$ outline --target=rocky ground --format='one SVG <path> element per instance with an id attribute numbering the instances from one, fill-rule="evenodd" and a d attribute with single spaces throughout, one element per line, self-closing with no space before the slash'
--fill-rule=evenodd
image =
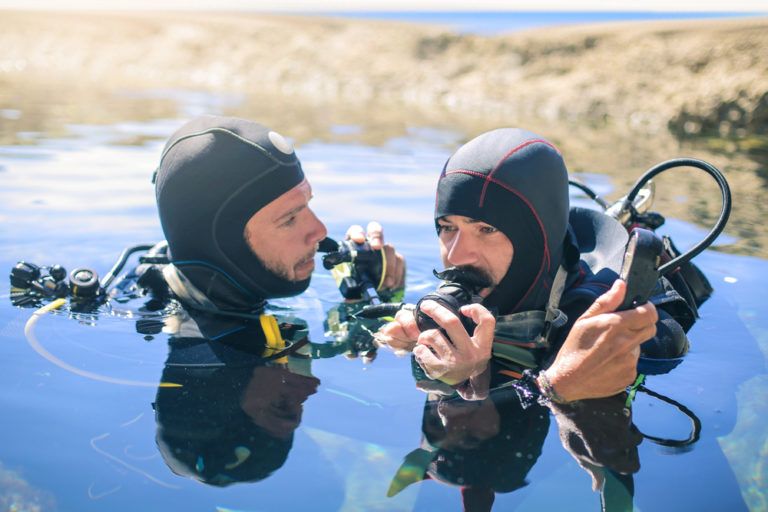
<path id="1" fill-rule="evenodd" d="M 518 125 L 536 130 L 560 145 L 572 172 L 591 172 L 613 175 L 622 191 L 643 171 L 657 162 L 676 156 L 699 156 L 724 169 L 739 200 L 729 230 L 741 240 L 729 250 L 766 255 L 768 231 L 763 220 L 768 211 L 765 182 L 768 173 L 768 18 L 616 23 L 540 29 L 493 37 L 458 34 L 442 28 L 409 23 L 293 16 L 148 13 L 101 14 L 6 12 L 0 18 L 0 108 L 11 113 L 19 104 L 47 106 L 35 115 L 33 107 L 23 108 L 24 116 L 0 116 L 0 141 L 11 142 L 19 132 L 57 129 L 57 119 L 97 122 L 110 118 L 131 119 L 135 112 L 131 100 L 114 101 L 114 91 L 167 88 L 201 89 L 260 98 L 241 114 L 275 125 L 300 140 L 317 137 L 318 126 L 330 122 L 365 125 L 367 132 L 384 138 L 403 126 L 457 126 L 468 138 L 491 126 Z M 704 223 L 717 214 L 717 191 L 701 193 L 701 180 L 694 174 L 675 183 L 681 195 L 713 197 L 680 205 L 672 199 L 662 204 L 672 216 L 700 218 Z M 164 106 L 155 103 L 153 115 L 163 115 Z"/>

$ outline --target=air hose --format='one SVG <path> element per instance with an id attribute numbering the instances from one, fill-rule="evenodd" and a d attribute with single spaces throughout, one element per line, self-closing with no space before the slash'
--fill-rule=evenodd
<path id="1" fill-rule="evenodd" d="M 101 285 L 102 289 L 106 289 L 125 265 L 129 257 L 133 254 L 139 251 L 147 251 L 159 244 L 153 243 L 155 244 L 138 244 L 125 248 L 122 252 L 118 260 L 104 278 Z"/>
<path id="2" fill-rule="evenodd" d="M 613 215 L 618 218 L 628 212 L 633 219 L 637 215 L 633 204 L 640 191 L 655 177 L 667 170 L 678 167 L 693 167 L 704 171 L 714 178 L 720 189 L 722 197 L 722 207 L 717 221 L 704 239 L 687 251 L 660 266 L 658 270 L 659 276 L 664 275 L 690 260 L 711 245 L 724 228 L 730 215 L 732 199 L 729 186 L 723 174 L 715 167 L 704 161 L 692 158 L 677 158 L 660 163 L 647 171 L 638 179 Z M 600 197 L 586 185 L 574 180 L 569 180 L 569 184 L 578 188 L 587 194 L 592 199 L 596 201 L 604 210 L 608 209 L 606 201 Z"/>

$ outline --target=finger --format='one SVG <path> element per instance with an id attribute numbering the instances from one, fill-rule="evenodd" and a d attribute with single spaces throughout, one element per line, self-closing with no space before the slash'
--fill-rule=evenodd
<path id="1" fill-rule="evenodd" d="M 375 221 L 371 221 L 367 226 L 366 232 L 368 240 L 372 249 L 381 249 L 383 246 L 383 228 L 379 223 Z"/>
<path id="2" fill-rule="evenodd" d="M 639 330 L 651 325 L 655 325 L 658 320 L 658 313 L 655 306 L 651 303 L 646 303 L 636 308 L 625 312 L 621 312 L 620 314 L 625 317 L 629 328 Z"/>
<path id="3" fill-rule="evenodd" d="M 417 327 L 416 332 L 412 337 L 406 334 L 401 324 L 396 321 L 393 321 L 381 327 L 374 335 L 373 340 L 376 345 L 380 348 L 386 344 L 398 355 L 402 355 L 411 351 L 416 342 L 419 332 Z"/>
<path id="4" fill-rule="evenodd" d="M 353 225 L 348 228 L 346 235 L 346 238 L 352 240 L 356 243 L 361 244 L 365 242 L 365 232 L 362 226 L 358 225 Z"/>
<path id="5" fill-rule="evenodd" d="M 386 346 L 388 346 L 388 338 L 380 333 L 381 332 L 378 332 L 373 335 L 372 341 L 373 345 L 377 348 L 382 348 Z"/>
<path id="6" fill-rule="evenodd" d="M 437 358 L 431 351 L 429 348 L 423 345 L 417 345 L 414 349 L 413 354 L 416 362 L 430 379 L 437 379 L 444 374 L 443 373 L 440 362 Z"/>
<path id="7" fill-rule="evenodd" d="M 601 314 L 614 312 L 620 305 L 626 292 L 626 283 L 618 278 L 609 290 L 598 298 L 587 310 L 580 318 L 590 318 Z"/>
<path id="8" fill-rule="evenodd" d="M 462 324 L 460 319 L 451 311 L 432 300 L 428 300 L 421 303 L 420 309 L 434 320 L 447 334 L 450 341 L 457 349 L 462 350 L 471 343 L 470 336 Z"/>
<path id="9" fill-rule="evenodd" d="M 416 322 L 413 308 L 406 309 L 404 308 L 396 313 L 395 318 L 395 323 L 399 324 L 400 327 L 405 338 L 415 342 L 421 332 Z"/>
<path id="10" fill-rule="evenodd" d="M 400 288 L 403 286 L 404 276 L 404 260 L 400 254 L 396 252 L 393 246 L 389 244 L 385 244 L 383 249 L 385 253 L 386 263 L 383 286 L 385 288 L 390 290 Z"/>
<path id="11" fill-rule="evenodd" d="M 464 306 L 460 309 L 461 313 L 469 317 L 476 325 L 475 329 L 471 336 L 472 341 L 474 341 L 477 346 L 481 346 L 490 350 L 493 342 L 495 327 L 495 317 L 483 306 L 479 304 L 471 304 Z"/>
<path id="12" fill-rule="evenodd" d="M 399 253 L 395 252 L 395 258 L 397 263 L 396 268 L 395 275 L 399 277 L 394 285 L 394 289 L 399 289 L 405 287 L 406 277 L 406 265 L 405 258 Z"/>
<path id="13" fill-rule="evenodd" d="M 453 345 L 438 329 L 432 329 L 422 332 L 417 341 L 416 346 L 422 346 L 426 348 L 434 355 L 436 359 L 443 361 L 444 360 L 453 359 L 451 354 L 455 350 Z"/>

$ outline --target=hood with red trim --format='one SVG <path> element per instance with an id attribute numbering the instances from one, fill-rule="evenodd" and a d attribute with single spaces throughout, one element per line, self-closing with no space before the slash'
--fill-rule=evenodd
<path id="1" fill-rule="evenodd" d="M 543 308 L 548 298 L 551 285 L 560 262 L 567 230 L 569 210 L 568 175 L 562 156 L 550 142 L 531 132 L 515 128 L 503 128 L 484 133 L 461 147 L 448 159 L 438 182 L 435 212 L 435 220 L 447 215 L 462 215 L 490 224 L 503 232 L 512 242 L 514 249 L 513 261 L 501 282 L 482 303 L 490 308 L 496 308 L 500 314 Z"/>

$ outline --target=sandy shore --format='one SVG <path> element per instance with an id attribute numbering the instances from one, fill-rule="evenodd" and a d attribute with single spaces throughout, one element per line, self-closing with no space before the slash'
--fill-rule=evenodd
<path id="1" fill-rule="evenodd" d="M 615 175 L 620 191 L 651 165 L 675 156 L 697 155 L 726 170 L 733 189 L 739 192 L 739 208 L 730 227 L 736 236 L 749 240 L 740 252 L 768 246 L 768 228 L 760 228 L 768 211 L 765 182 L 768 173 L 768 18 L 618 23 L 541 29 L 493 37 L 460 35 L 441 28 L 408 23 L 293 16 L 152 13 L 90 14 L 4 11 L 0 19 L 0 111 L 24 110 L 24 117 L 0 116 L 0 142 L 14 143 L 17 132 L 55 130 L 62 123 L 134 119 L 136 104 L 128 96 L 116 102 L 113 91 L 171 88 L 209 90 L 263 99 L 233 113 L 280 127 L 300 141 L 316 137 L 323 124 L 361 124 L 369 135 L 385 138 L 406 125 L 453 126 L 470 136 L 495 125 L 521 125 L 541 132 L 561 146 L 572 171 Z M 681 181 L 681 194 L 697 194 L 697 177 Z M 166 116 L 165 106 L 157 102 L 147 117 Z M 686 208 L 671 201 L 671 214 L 687 218 Z M 705 219 L 716 214 L 715 205 L 704 213 Z"/>

